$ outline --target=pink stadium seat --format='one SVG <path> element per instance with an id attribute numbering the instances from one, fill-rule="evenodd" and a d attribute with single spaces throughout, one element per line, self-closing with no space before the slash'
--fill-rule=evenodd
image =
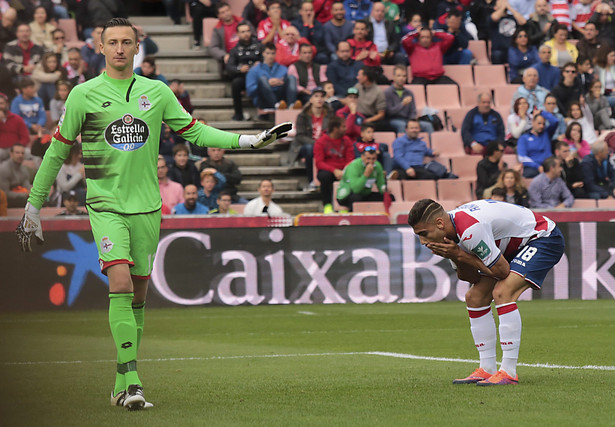
<path id="1" fill-rule="evenodd" d="M 461 104 L 462 106 L 475 107 L 477 104 L 477 98 L 480 93 L 485 92 L 491 92 L 490 88 L 481 86 L 460 86 L 460 92 Z"/>
<path id="2" fill-rule="evenodd" d="M 78 42 L 80 41 L 78 37 L 76 21 L 73 19 L 58 19 L 58 28 L 64 31 L 66 37 L 65 41 L 66 43 L 71 42 Z"/>
<path id="3" fill-rule="evenodd" d="M 471 65 L 444 65 L 445 75 L 449 77 L 457 83 L 460 87 L 467 86 L 474 86 L 474 80 Z"/>
<path id="4" fill-rule="evenodd" d="M 506 84 L 508 85 L 498 86 L 494 87 L 494 102 L 497 107 L 510 107 L 513 96 L 516 92 L 520 85 L 516 84 Z"/>
<path id="5" fill-rule="evenodd" d="M 505 67 L 504 65 L 481 65 L 474 67 L 474 72 L 475 84 L 478 86 L 486 86 L 492 88 L 505 85 L 509 82 L 507 82 Z"/>
<path id="6" fill-rule="evenodd" d="M 504 154 L 502 157 L 503 161 L 507 164 L 507 168 L 512 168 L 516 166 L 519 162 L 516 154 Z"/>
<path id="7" fill-rule="evenodd" d="M 477 61 L 477 64 L 481 65 L 485 65 L 492 64 L 488 56 L 487 49 L 487 43 L 483 40 L 470 40 L 468 47 L 470 51 L 472 51 L 474 57 Z"/>
<path id="8" fill-rule="evenodd" d="M 575 199 L 572 208 L 583 209 L 594 209 L 597 207 L 596 200 L 594 199 Z"/>
<path id="9" fill-rule="evenodd" d="M 438 109 L 442 111 L 448 108 L 460 108 L 458 85 L 427 85 L 426 88 L 427 103 L 430 107 Z"/>
<path id="10" fill-rule="evenodd" d="M 500 114 L 505 125 L 505 127 L 507 123 L 507 119 L 511 112 L 511 110 L 510 106 L 499 106 L 501 107 L 496 106 L 492 108 Z"/>
<path id="11" fill-rule="evenodd" d="M 597 204 L 598 208 L 607 209 L 615 209 L 615 199 L 599 199 Z"/>
<path id="12" fill-rule="evenodd" d="M 452 172 L 461 178 L 469 179 L 475 181 L 476 179 L 476 166 L 481 159 L 482 161 L 482 156 L 478 155 L 466 155 L 464 156 L 452 157 L 451 162 Z"/>
<path id="13" fill-rule="evenodd" d="M 404 200 L 409 200 L 414 201 L 419 200 L 425 198 L 429 198 L 435 200 L 437 199 L 436 181 L 432 180 L 405 180 L 400 182 L 402 182 L 403 194 Z"/>
<path id="14" fill-rule="evenodd" d="M 412 81 L 412 73 L 411 66 L 408 66 L 407 71 L 407 81 L 410 82 Z"/>
<path id="15" fill-rule="evenodd" d="M 289 121 L 296 124 L 297 116 L 300 114 L 301 110 L 288 109 L 286 110 L 275 110 L 275 123 L 280 123 L 284 122 Z M 293 139 L 296 133 L 296 129 L 293 125 L 293 129 L 289 133 L 289 138 Z"/>
<path id="16" fill-rule="evenodd" d="M 431 146 L 432 150 L 437 152 L 444 156 L 452 157 L 461 156 L 466 156 L 460 132 L 440 131 L 441 132 L 434 132 L 431 136 Z"/>
<path id="17" fill-rule="evenodd" d="M 230 6 L 233 13 L 233 15 L 241 17 L 243 11 L 249 0 L 227 0 Z"/>
<path id="18" fill-rule="evenodd" d="M 405 85 L 403 86 L 413 93 L 416 106 L 418 115 L 421 116 L 422 114 L 422 109 L 425 107 L 426 103 L 425 90 L 425 86 L 421 85 Z"/>
<path id="19" fill-rule="evenodd" d="M 391 143 L 396 139 L 396 135 L 395 132 L 385 131 L 377 131 L 379 132 L 374 132 L 374 137 L 377 143 L 378 142 L 387 143 L 391 142 Z"/>
<path id="20" fill-rule="evenodd" d="M 414 201 L 393 201 L 389 209 L 389 213 L 392 220 L 393 220 L 401 213 L 408 214 L 414 203 Z M 21 209 L 20 215 L 24 214 L 23 213 L 23 209 Z"/>
<path id="21" fill-rule="evenodd" d="M 354 202 L 353 205 L 353 212 L 358 213 L 385 213 L 386 211 L 383 202 Z"/>
<path id="22" fill-rule="evenodd" d="M 245 204 L 231 204 L 230 208 L 236 211 L 238 215 L 239 214 L 243 214 L 245 206 Z"/>
<path id="23" fill-rule="evenodd" d="M 438 202 L 444 209 L 446 212 L 453 210 L 462 205 L 468 202 L 468 200 L 460 200 L 454 199 L 456 200 L 439 200 Z"/>
<path id="24" fill-rule="evenodd" d="M 437 183 L 439 200 L 455 200 L 467 202 L 472 200 L 475 198 L 472 190 L 473 181 L 466 179 L 440 179 Z"/>
<path id="25" fill-rule="evenodd" d="M 387 183 L 387 187 L 389 192 L 393 195 L 396 201 L 400 201 L 403 200 L 403 193 L 402 188 L 401 181 L 397 180 L 389 180 Z"/>
<path id="26" fill-rule="evenodd" d="M 390 80 L 394 79 L 393 78 L 394 72 L 394 65 L 382 65 L 383 73 L 384 76 Z"/>
<path id="27" fill-rule="evenodd" d="M 459 108 L 446 109 L 447 127 L 448 130 L 454 132 L 460 132 L 463 121 L 469 110 L 474 107 L 467 106 L 463 106 Z"/>
<path id="28" fill-rule="evenodd" d="M 216 18 L 204 18 L 203 21 L 203 45 L 206 46 L 210 46 L 211 42 L 211 38 L 213 30 L 219 20 Z"/>

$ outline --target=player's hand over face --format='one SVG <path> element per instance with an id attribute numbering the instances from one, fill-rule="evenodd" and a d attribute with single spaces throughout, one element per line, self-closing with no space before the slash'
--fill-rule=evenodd
<path id="1" fill-rule="evenodd" d="M 455 261 L 457 259 L 458 251 L 460 250 L 457 244 L 453 241 L 445 237 L 444 238 L 444 242 L 440 243 L 431 242 L 424 245 L 436 255 Z"/>

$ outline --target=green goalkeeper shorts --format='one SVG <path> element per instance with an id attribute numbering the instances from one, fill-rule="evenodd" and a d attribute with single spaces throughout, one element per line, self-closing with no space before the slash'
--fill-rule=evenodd
<path id="1" fill-rule="evenodd" d="M 161 217 L 161 210 L 151 213 L 126 215 L 107 212 L 97 212 L 90 209 L 89 216 L 93 235 L 98 249 L 101 271 L 105 274 L 108 267 L 118 264 L 129 264 L 131 275 L 141 279 L 148 279 L 152 271 L 154 258 L 159 240 Z"/>

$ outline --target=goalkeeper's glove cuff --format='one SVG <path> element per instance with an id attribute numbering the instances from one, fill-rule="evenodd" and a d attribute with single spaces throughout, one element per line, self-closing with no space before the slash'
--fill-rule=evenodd
<path id="1" fill-rule="evenodd" d="M 40 214 L 40 209 L 38 209 L 35 207 L 28 201 L 25 207 L 25 211 L 29 213 L 37 215 Z"/>

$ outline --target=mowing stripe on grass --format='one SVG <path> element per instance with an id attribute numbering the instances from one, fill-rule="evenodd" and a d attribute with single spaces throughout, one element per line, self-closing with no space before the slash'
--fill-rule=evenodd
<path id="1" fill-rule="evenodd" d="M 138 362 L 158 362 L 181 361 L 233 360 L 238 359 L 273 358 L 300 357 L 317 357 L 366 355 L 428 361 L 460 363 L 478 363 L 479 360 L 424 356 L 400 353 L 372 351 L 370 352 L 351 352 L 329 353 L 310 353 L 288 354 L 250 355 L 226 356 L 194 357 L 161 358 L 153 359 L 142 359 Z M 584 370 L 615 371 L 615 366 L 586 365 L 580 366 L 561 365 L 557 364 L 541 363 L 532 364 L 528 363 L 518 363 L 519 366 L 538 368 L 557 369 Z M 28 365 L 78 364 L 93 363 L 112 363 L 116 360 L 93 360 L 91 361 L 35 361 L 13 362 L 4 362 L 0 364 L 5 366 Z"/>

